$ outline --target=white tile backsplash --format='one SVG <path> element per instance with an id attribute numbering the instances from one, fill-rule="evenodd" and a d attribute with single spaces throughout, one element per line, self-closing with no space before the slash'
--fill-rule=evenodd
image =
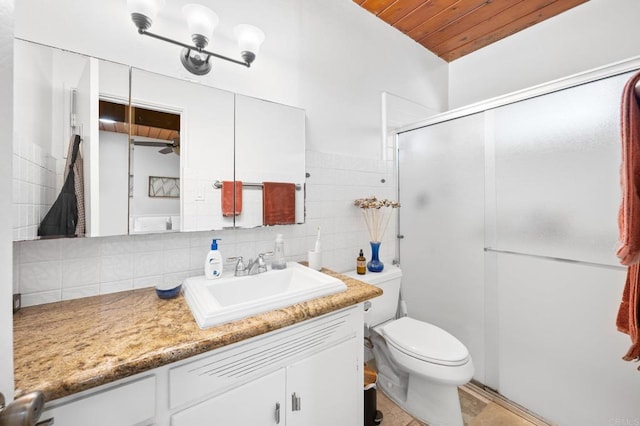
<path id="1" fill-rule="evenodd" d="M 99 284 L 93 284 L 93 285 L 65 288 L 62 289 L 62 300 L 78 299 L 78 298 L 94 296 L 99 294 Z"/>
<path id="2" fill-rule="evenodd" d="M 127 280 L 108 282 L 100 282 L 100 294 L 107 294 L 112 293 L 129 290 L 133 289 L 133 280 L 128 278 Z"/>
<path id="3" fill-rule="evenodd" d="M 62 300 L 62 292 L 61 288 L 56 290 L 46 291 L 39 291 L 28 293 L 22 294 L 22 306 L 30 306 L 43 304 L 55 302 Z"/>
<path id="4" fill-rule="evenodd" d="M 219 247 L 225 258 L 241 255 L 246 259 L 255 257 L 258 253 L 272 250 L 276 233 L 284 234 L 286 258 L 293 261 L 306 260 L 308 250 L 314 247 L 318 225 L 321 229 L 323 266 L 341 272 L 353 269 L 358 252 L 362 247 L 368 259 L 370 254 L 368 233 L 360 212 L 353 204 L 354 199 L 375 195 L 380 198 L 396 198 L 393 161 L 363 159 L 328 153 L 307 151 L 306 160 L 307 170 L 310 175 L 306 181 L 306 219 L 303 225 L 267 227 L 218 231 L 136 235 L 95 238 L 74 238 L 15 242 L 14 247 L 14 286 L 22 294 L 24 307 L 67 299 L 154 286 L 159 283 L 180 283 L 185 277 L 202 274 L 203 263 L 213 237 L 220 238 Z M 395 222 L 391 220 L 381 250 L 381 261 L 390 263 L 395 255 Z M 225 268 L 232 270 L 235 263 L 227 261 Z"/>
<path id="5" fill-rule="evenodd" d="M 62 261 L 62 284 L 63 290 L 69 288 L 90 285 L 98 285 L 100 281 L 100 273 L 101 257 L 88 257 L 86 258 L 80 258 L 66 259 Z"/>
<path id="6" fill-rule="evenodd" d="M 48 261 L 42 262 L 23 263 L 19 265 L 19 291 L 26 294 L 51 290 L 60 290 L 62 287 L 62 274 L 61 276 L 62 263 L 58 261 Z"/>
<path id="7" fill-rule="evenodd" d="M 101 238 L 101 252 L 102 256 L 118 255 L 123 254 L 130 254 L 134 252 L 134 237 L 130 236 L 115 236 L 113 237 L 107 237 Z"/>
<path id="8" fill-rule="evenodd" d="M 100 275 L 100 283 L 131 279 L 133 275 L 133 257 L 129 254 L 125 254 L 110 256 L 102 256 L 101 260 Z"/>
<path id="9" fill-rule="evenodd" d="M 190 252 L 189 247 L 185 247 L 187 248 L 182 248 L 166 250 L 163 251 L 162 262 L 162 274 L 176 273 L 185 271 L 189 270 L 190 266 Z"/>
<path id="10" fill-rule="evenodd" d="M 151 252 L 135 253 L 134 258 L 134 277 L 136 278 L 155 275 L 162 275 L 162 251 L 157 252 Z"/>
<path id="11" fill-rule="evenodd" d="M 61 250 L 62 256 L 66 259 L 81 259 L 89 257 L 97 257 L 101 256 L 101 242 L 99 239 L 91 238 L 64 238 L 60 240 L 61 242 Z"/>

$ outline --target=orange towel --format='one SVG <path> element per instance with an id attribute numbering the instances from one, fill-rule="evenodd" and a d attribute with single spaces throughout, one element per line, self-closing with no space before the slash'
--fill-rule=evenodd
<path id="1" fill-rule="evenodd" d="M 222 213 L 224 217 L 233 216 L 237 216 L 241 214 L 242 210 L 242 194 L 243 186 L 241 181 L 235 181 L 235 186 L 233 181 L 222 181 L 221 196 Z M 233 196 L 235 191 L 235 197 Z"/>
<path id="2" fill-rule="evenodd" d="M 269 182 L 263 182 L 263 225 L 270 225 L 295 224 L 295 184 L 291 183 Z"/>
<path id="3" fill-rule="evenodd" d="M 640 331 L 638 321 L 638 297 L 640 293 L 640 146 L 640 108 L 635 92 L 635 87 L 640 80 L 640 73 L 636 73 L 627 83 L 623 91 L 621 106 L 622 162 L 620 171 L 621 175 L 622 199 L 618 217 L 620 246 L 616 253 L 622 265 L 628 265 L 627 277 L 624 290 L 616 321 L 618 330 L 630 335 L 632 345 L 623 359 L 631 360 L 640 358 Z"/>

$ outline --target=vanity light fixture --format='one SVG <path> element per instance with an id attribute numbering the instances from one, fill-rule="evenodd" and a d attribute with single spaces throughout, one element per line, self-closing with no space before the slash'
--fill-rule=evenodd
<path id="1" fill-rule="evenodd" d="M 157 14 L 164 6 L 165 0 L 127 0 L 127 6 L 132 20 L 138 29 L 139 34 L 148 36 L 183 47 L 180 56 L 183 66 L 190 72 L 197 75 L 206 75 L 211 69 L 210 58 L 214 57 L 248 67 L 252 64 L 265 37 L 263 31 L 254 26 L 246 24 L 237 25 L 233 30 L 241 53 L 242 60 L 238 60 L 205 50 L 208 43 L 219 20 L 216 14 L 207 7 L 197 4 L 188 4 L 182 7 L 182 11 L 187 23 L 190 32 L 193 45 L 186 44 L 148 31 Z"/>

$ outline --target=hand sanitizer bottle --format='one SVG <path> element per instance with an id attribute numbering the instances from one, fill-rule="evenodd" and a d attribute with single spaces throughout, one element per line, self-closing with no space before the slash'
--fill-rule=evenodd
<path id="1" fill-rule="evenodd" d="M 220 239 L 212 239 L 211 249 L 207 255 L 204 266 L 204 274 L 207 279 L 216 279 L 221 277 L 223 270 L 223 259 L 221 253 L 218 249 L 217 242 Z"/>
<path id="2" fill-rule="evenodd" d="M 272 269 L 285 269 L 287 265 L 286 266 L 286 261 L 284 251 L 284 243 L 282 234 L 277 234 L 275 242 L 274 251 L 274 258 L 272 262 Z"/>

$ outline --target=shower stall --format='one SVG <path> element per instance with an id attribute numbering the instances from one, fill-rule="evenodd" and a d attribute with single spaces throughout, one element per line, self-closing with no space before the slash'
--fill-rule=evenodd
<path id="1" fill-rule="evenodd" d="M 616 331 L 615 320 L 626 276 L 615 255 L 617 244 L 617 214 L 620 201 L 619 169 L 621 157 L 619 113 L 622 88 L 638 66 L 636 62 L 595 75 L 581 76 L 440 115 L 402 130 L 397 137 L 397 155 L 399 199 L 402 205 L 399 214 L 399 250 L 403 272 L 403 296 L 411 316 L 437 325 L 455 335 L 469 348 L 477 369 L 474 379 L 557 424 L 601 425 L 628 419 L 640 422 L 640 376 L 635 365 L 620 360 L 628 348 L 629 337 Z"/>

